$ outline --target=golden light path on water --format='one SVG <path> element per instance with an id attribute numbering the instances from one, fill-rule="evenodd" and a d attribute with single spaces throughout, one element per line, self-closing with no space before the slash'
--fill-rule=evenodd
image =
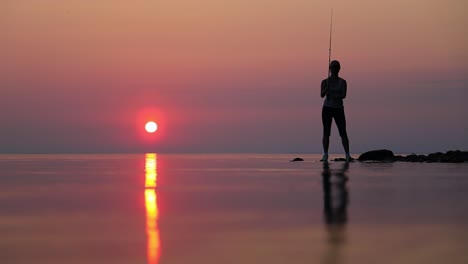
<path id="1" fill-rule="evenodd" d="M 152 153 L 147 153 L 145 159 L 145 197 L 146 219 L 147 247 L 147 254 L 148 264 L 156 264 L 159 262 L 160 254 L 160 240 L 158 224 L 159 213 L 158 209 L 157 198 L 157 194 L 155 189 L 157 186 L 157 155 Z"/>

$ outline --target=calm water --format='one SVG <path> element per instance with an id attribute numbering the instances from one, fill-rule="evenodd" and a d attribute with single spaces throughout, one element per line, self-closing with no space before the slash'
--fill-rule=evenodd
<path id="1" fill-rule="evenodd" d="M 314 155 L 302 155 L 307 161 L 302 163 L 289 163 L 290 155 L 0 155 L 0 263 L 52 263 L 150 263 L 346 263 L 468 263 L 468 164 L 431 164 L 409 163 L 378 164 L 330 162 L 328 166 L 316 161 L 321 157 Z"/>

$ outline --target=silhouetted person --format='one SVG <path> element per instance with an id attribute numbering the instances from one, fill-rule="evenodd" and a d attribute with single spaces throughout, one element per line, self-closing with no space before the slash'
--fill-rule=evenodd
<path id="1" fill-rule="evenodd" d="M 341 169 L 332 173 L 328 162 L 324 162 L 322 175 L 323 181 L 323 197 L 324 219 L 328 236 L 328 244 L 323 263 L 328 264 L 341 263 L 339 260 L 343 246 L 346 241 L 345 227 L 348 219 L 347 214 L 347 209 L 349 200 L 349 196 L 346 184 L 347 182 L 347 178 L 346 173 L 349 167 L 349 163 L 344 163 Z"/>
<path id="2" fill-rule="evenodd" d="M 344 110 L 343 100 L 346 96 L 347 92 L 347 85 L 346 81 L 338 76 L 341 67 L 338 61 L 334 60 L 329 64 L 331 76 L 321 82 L 321 98 L 325 97 L 324 104 L 322 110 L 323 136 L 323 146 L 324 154 L 321 161 L 327 161 L 328 159 L 329 139 L 331 132 L 332 119 L 334 119 L 339 131 L 339 132 L 346 155 L 346 162 L 351 160 L 349 149 L 349 141 L 346 129 L 346 120 Z"/>

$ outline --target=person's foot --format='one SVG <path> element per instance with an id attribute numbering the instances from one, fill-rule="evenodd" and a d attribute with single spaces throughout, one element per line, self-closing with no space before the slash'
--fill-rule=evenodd
<path id="1" fill-rule="evenodd" d="M 346 153 L 346 156 L 345 161 L 348 162 L 355 160 L 349 155 L 351 154 L 347 153 Z"/>
<path id="2" fill-rule="evenodd" d="M 324 162 L 328 161 L 328 155 L 329 154 L 325 153 L 320 161 Z"/>

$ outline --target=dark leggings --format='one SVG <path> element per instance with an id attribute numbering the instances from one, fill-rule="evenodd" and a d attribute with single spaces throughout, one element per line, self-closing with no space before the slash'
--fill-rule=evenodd
<path id="1" fill-rule="evenodd" d="M 331 133 L 331 129 L 332 119 L 334 119 L 339 131 L 340 136 L 344 139 L 346 138 L 347 140 L 346 124 L 346 120 L 344 110 L 344 108 L 333 108 L 325 106 L 322 109 L 322 113 L 323 133 L 323 137 L 329 137 Z"/>

